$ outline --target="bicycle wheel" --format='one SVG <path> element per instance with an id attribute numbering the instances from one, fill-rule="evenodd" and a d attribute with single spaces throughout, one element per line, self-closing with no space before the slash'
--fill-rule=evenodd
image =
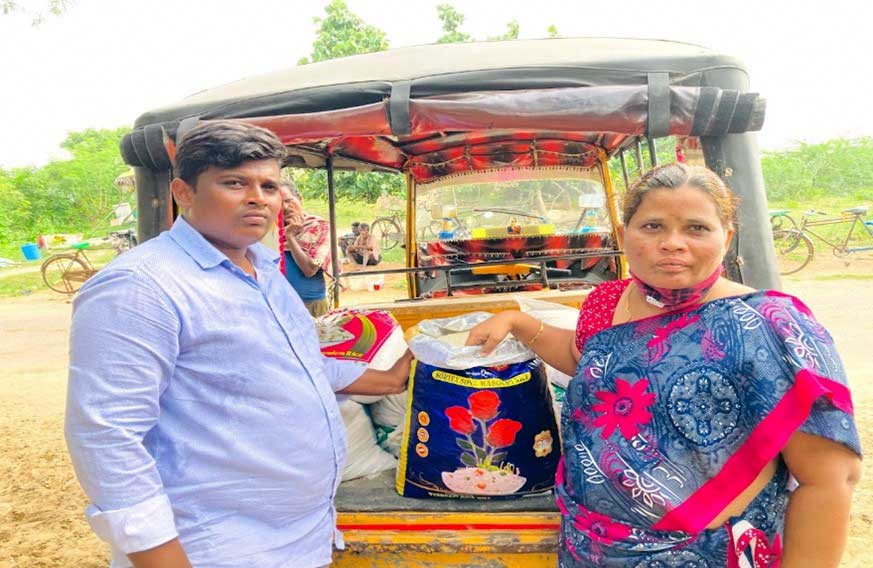
<path id="1" fill-rule="evenodd" d="M 392 218 L 378 218 L 371 225 L 371 232 L 379 240 L 380 246 L 383 251 L 390 250 L 394 248 L 404 240 L 404 233 L 400 226 Z"/>
<path id="2" fill-rule="evenodd" d="M 783 214 L 777 214 L 770 217 L 771 230 L 775 232 L 779 230 L 797 230 L 797 223 L 792 217 L 787 214 L 781 213 Z"/>
<path id="3" fill-rule="evenodd" d="M 814 247 L 813 243 L 803 232 L 795 230 L 778 230 L 773 233 L 774 245 L 780 274 L 785 275 L 796 273 L 803 268 L 812 260 L 814 252 Z"/>
<path id="4" fill-rule="evenodd" d="M 60 254 L 48 258 L 41 267 L 41 274 L 46 285 L 54 291 L 66 294 L 74 294 L 94 272 L 87 264 L 74 255 Z"/>
<path id="5" fill-rule="evenodd" d="M 431 221 L 419 227 L 418 234 L 418 239 L 421 241 L 432 241 L 437 239 L 443 223 L 439 220 L 431 220 Z"/>

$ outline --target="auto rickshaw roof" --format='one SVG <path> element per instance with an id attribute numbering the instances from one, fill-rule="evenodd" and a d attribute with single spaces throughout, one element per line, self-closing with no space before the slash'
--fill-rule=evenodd
<path id="1" fill-rule="evenodd" d="M 331 60 L 252 77 L 194 94 L 175 104 L 147 112 L 136 121 L 136 129 L 124 141 L 121 149 L 128 164 L 158 169 L 168 161 L 158 155 L 158 139 L 168 140 L 202 120 L 239 119 L 273 129 L 289 148 L 289 165 L 322 168 L 329 153 L 338 168 L 408 170 L 420 183 L 460 170 L 506 165 L 540 164 L 543 158 L 559 165 L 586 165 L 599 150 L 611 154 L 636 136 L 715 135 L 761 129 L 765 101 L 753 93 L 743 93 L 749 80 L 739 60 L 692 44 L 655 40 L 600 38 L 570 38 L 415 46 Z"/>

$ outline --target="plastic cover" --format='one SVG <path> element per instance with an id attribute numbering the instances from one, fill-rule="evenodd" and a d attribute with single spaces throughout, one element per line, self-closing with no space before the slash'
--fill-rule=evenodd
<path id="1" fill-rule="evenodd" d="M 454 347 L 440 339 L 446 335 L 468 331 L 494 315 L 487 312 L 471 312 L 459 316 L 439 319 L 425 320 L 418 324 L 419 333 L 409 341 L 409 347 L 417 360 L 432 366 L 459 370 L 477 367 L 485 367 L 505 365 L 527 361 L 537 356 L 521 342 L 510 336 L 503 340 L 489 356 L 481 356 L 480 346 Z"/>

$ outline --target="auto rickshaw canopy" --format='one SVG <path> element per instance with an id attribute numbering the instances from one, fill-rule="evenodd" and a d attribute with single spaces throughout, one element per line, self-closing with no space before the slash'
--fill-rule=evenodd
<path id="1" fill-rule="evenodd" d="M 194 94 L 180 102 L 142 114 L 121 145 L 126 163 L 155 170 L 169 169 L 174 140 L 201 120 L 238 119 L 269 128 L 289 147 L 288 166 L 314 168 L 325 167 L 329 155 L 336 169 L 406 171 L 420 184 L 460 172 L 507 167 L 592 166 L 603 154 L 611 155 L 644 136 L 651 139 L 670 135 L 715 136 L 759 130 L 764 122 L 765 100 L 736 86 L 749 84 L 746 72 L 737 59 L 695 45 L 657 40 L 597 38 L 576 38 L 448 44 L 409 47 L 310 64 L 242 80 Z"/>

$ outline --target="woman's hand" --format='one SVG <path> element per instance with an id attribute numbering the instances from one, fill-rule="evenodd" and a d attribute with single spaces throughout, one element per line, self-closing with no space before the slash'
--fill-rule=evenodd
<path id="1" fill-rule="evenodd" d="M 465 345 L 468 346 L 481 346 L 480 354 L 486 356 L 490 354 L 502 340 L 514 331 L 514 323 L 520 313 L 516 311 L 505 311 L 497 314 L 475 326 L 471 329 Z"/>
<path id="2" fill-rule="evenodd" d="M 300 233 L 303 227 L 303 217 L 298 215 L 289 215 L 284 218 L 284 226 L 285 232 L 292 235 L 296 235 Z"/>
<path id="3" fill-rule="evenodd" d="M 487 356 L 511 333 L 516 339 L 524 344 L 546 363 L 566 374 L 572 376 L 575 372 L 580 356 L 575 346 L 575 331 L 550 326 L 528 314 L 517 311 L 505 311 L 497 314 L 471 329 L 466 346 L 481 346 L 480 355 Z"/>

